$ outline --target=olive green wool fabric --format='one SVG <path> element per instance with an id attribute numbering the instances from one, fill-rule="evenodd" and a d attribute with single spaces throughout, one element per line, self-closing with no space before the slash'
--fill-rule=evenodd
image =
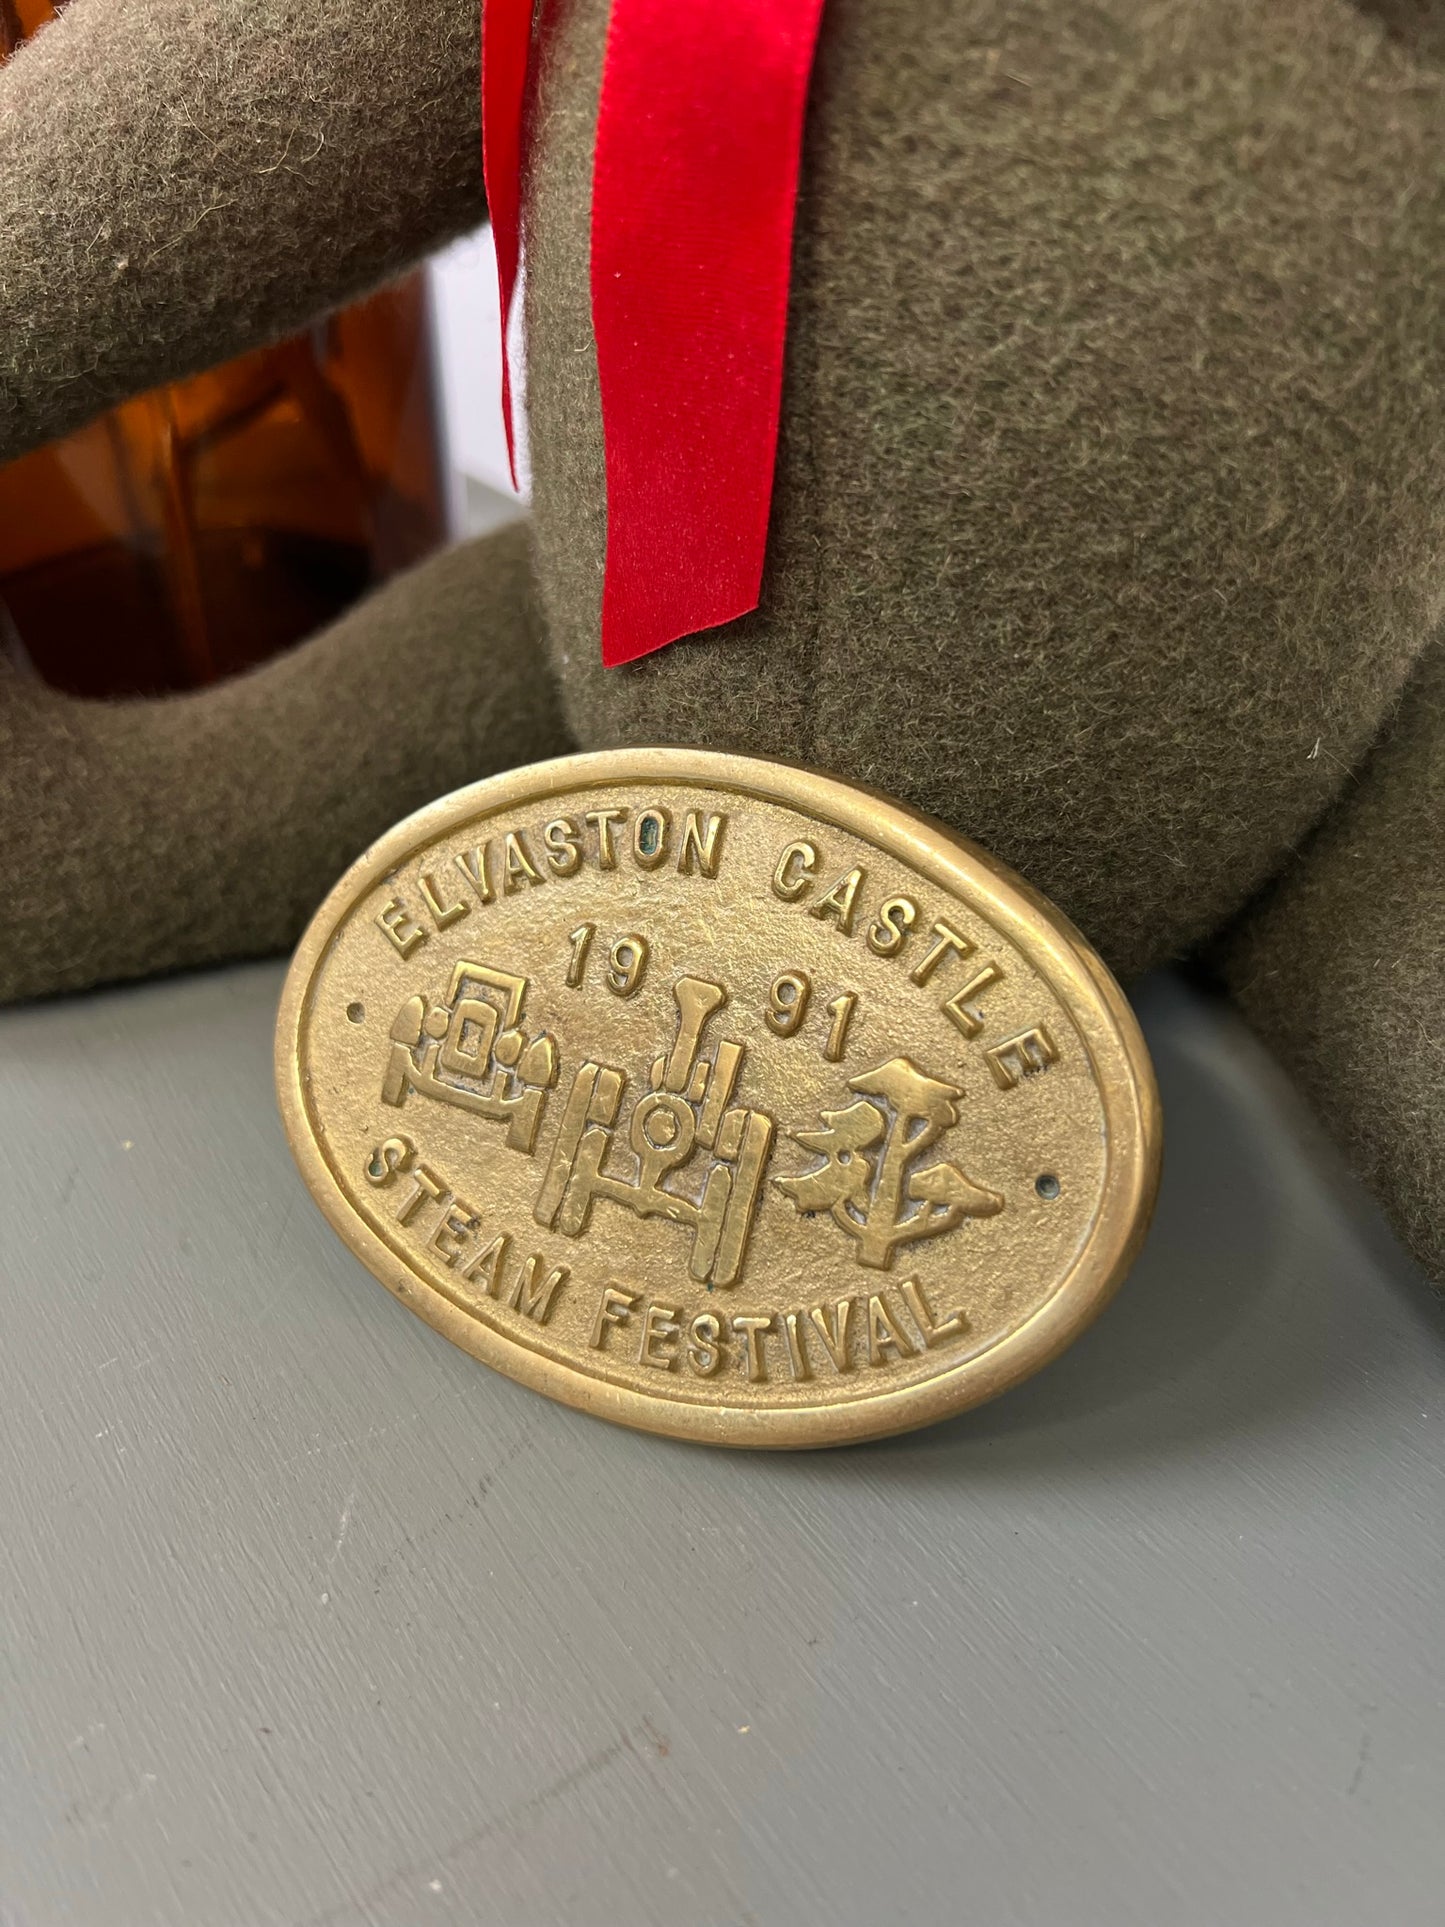
<path id="1" fill-rule="evenodd" d="M 539 675 L 525 528 L 515 526 L 440 557 L 390 584 L 318 638 L 266 669 L 204 692 L 146 703 L 74 703 L 0 668 L 0 805 L 6 885 L 20 904 L 0 951 L 0 1000 L 285 948 L 345 866 L 395 819 L 465 781 L 569 749 L 550 687 Z"/>
<path id="2" fill-rule="evenodd" d="M 1365 770 L 1300 857 L 1229 938 L 1223 950 L 1224 972 L 1246 1014 L 1292 1070 L 1429 1273 L 1445 1284 L 1445 646 L 1436 646 L 1410 682 L 1398 715 Z"/>
<path id="3" fill-rule="evenodd" d="M 699 742 L 800 758 L 896 793 L 974 835 L 1057 899 L 1116 965 L 1131 971 L 1189 946 L 1234 911 L 1280 863 L 1369 745 L 1433 623 L 1445 558 L 1445 91 L 1373 22 L 1339 0 L 1067 6 L 1048 0 L 827 0 L 806 134 L 778 476 L 763 609 L 708 640 L 678 644 L 630 671 L 602 671 L 596 645 L 606 516 L 587 275 L 588 180 L 604 20 L 598 4 L 563 9 L 549 44 L 531 206 L 530 388 L 540 593 L 573 727 L 585 740 Z"/>
<path id="4" fill-rule="evenodd" d="M 484 210 L 479 165 L 478 0 L 78 0 L 0 69 L 0 460 L 72 428 L 115 399 L 287 333 L 481 220 Z"/>

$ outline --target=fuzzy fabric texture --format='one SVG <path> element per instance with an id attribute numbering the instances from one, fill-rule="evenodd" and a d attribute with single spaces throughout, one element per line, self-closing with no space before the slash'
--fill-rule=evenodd
<path id="1" fill-rule="evenodd" d="M 1249 1019 L 1293 1072 L 1429 1273 L 1445 1283 L 1445 922 L 1445 646 L 1433 647 L 1408 687 L 1399 711 L 1367 767 L 1299 858 L 1221 946 L 1224 974 Z"/>
<path id="2" fill-rule="evenodd" d="M 540 673 L 526 528 L 515 525 L 434 559 L 388 585 L 320 636 L 264 669 L 199 693 L 150 702 L 76 703 L 0 667 L 0 842 L 15 915 L 0 953 L 0 1001 L 288 947 L 343 868 L 396 818 L 462 783 L 506 767 L 568 752 L 570 746 L 549 679 Z"/>
<path id="3" fill-rule="evenodd" d="M 283 335 L 393 275 L 427 250 L 476 225 L 485 214 L 479 163 L 479 0 L 79 0 L 0 68 L 0 461 L 71 429 L 115 400 Z"/>
<path id="4" fill-rule="evenodd" d="M 1418 56 L 1433 61 L 1445 61 L 1445 0 L 1362 0 L 1365 11 L 1379 20 L 1391 36 Z"/>
<path id="5" fill-rule="evenodd" d="M 570 719 L 583 740 L 697 742 L 799 758 L 898 794 L 972 834 L 1060 902 L 1117 967 L 1130 972 L 1187 948 L 1231 914 L 1281 862 L 1370 744 L 1439 613 L 1445 562 L 1445 88 L 1343 0 L 1122 0 L 1079 8 L 1032 0 L 828 0 L 811 100 L 796 244 L 781 450 L 763 608 L 711 639 L 680 643 L 630 670 L 602 671 L 596 648 L 606 519 L 587 275 L 589 172 L 605 8 L 576 0 L 551 15 L 530 206 L 530 389 L 540 590 Z"/>

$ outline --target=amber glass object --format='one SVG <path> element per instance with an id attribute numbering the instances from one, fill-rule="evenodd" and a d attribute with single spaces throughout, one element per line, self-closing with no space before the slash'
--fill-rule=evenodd
<path id="1" fill-rule="evenodd" d="M 273 655 L 332 617 L 369 587 L 438 545 L 445 524 L 424 280 L 417 274 L 281 344 L 132 400 L 69 437 L 0 468 L 0 650 L 27 658 L 47 682 L 83 696 L 153 693 L 212 682 Z M 0 60 L 61 10 L 49 0 L 0 0 Z"/>

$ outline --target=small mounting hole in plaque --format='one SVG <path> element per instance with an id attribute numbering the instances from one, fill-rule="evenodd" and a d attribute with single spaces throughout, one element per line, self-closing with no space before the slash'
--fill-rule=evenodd
<path id="1" fill-rule="evenodd" d="M 365 1013 L 363 1004 L 358 1001 L 353 1001 L 346 1006 L 346 1015 L 351 1024 L 358 1025 L 364 1023 Z"/>
<path id="2" fill-rule="evenodd" d="M 1036 1180 L 1035 1188 L 1039 1197 L 1046 1201 L 1055 1201 L 1060 1197 L 1062 1188 L 1059 1178 L 1051 1172 L 1042 1173 Z"/>

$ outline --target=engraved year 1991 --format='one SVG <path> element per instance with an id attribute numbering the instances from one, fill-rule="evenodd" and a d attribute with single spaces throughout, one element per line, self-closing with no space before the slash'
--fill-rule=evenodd
<path id="1" fill-rule="evenodd" d="M 1158 1175 L 1156 1102 L 1141 1039 L 1117 990 L 1073 930 L 990 858 L 936 824 L 825 775 L 688 749 L 606 752 L 514 772 L 438 801 L 385 836 L 340 882 L 297 950 L 278 1023 L 277 1089 L 302 1171 L 344 1237 L 390 1288 L 455 1342 L 540 1389 L 611 1418 L 720 1443 L 790 1445 L 868 1437 L 978 1402 L 1043 1362 L 1102 1305 L 1132 1251 Z"/>

